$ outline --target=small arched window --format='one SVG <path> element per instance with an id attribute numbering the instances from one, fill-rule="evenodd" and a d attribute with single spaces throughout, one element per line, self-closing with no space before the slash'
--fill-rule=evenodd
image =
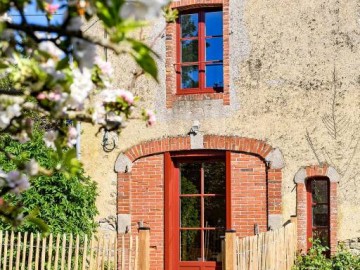
<path id="1" fill-rule="evenodd" d="M 307 211 L 308 215 L 307 220 L 307 227 L 308 249 L 313 245 L 310 239 L 319 239 L 322 245 L 329 247 L 330 239 L 330 190 L 329 179 L 326 177 L 312 177 L 307 180 Z"/>

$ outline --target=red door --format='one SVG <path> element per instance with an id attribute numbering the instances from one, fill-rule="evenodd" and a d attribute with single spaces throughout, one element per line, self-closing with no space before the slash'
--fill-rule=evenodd
<path id="1" fill-rule="evenodd" d="M 227 216 L 226 211 L 227 200 L 226 199 L 226 191 L 227 173 L 224 153 L 208 154 L 205 155 L 179 156 L 168 157 L 167 169 L 171 168 L 166 177 L 167 184 L 165 185 L 167 194 L 165 207 L 166 211 L 166 229 L 165 258 L 166 269 L 193 270 L 221 270 L 221 240 L 225 233 Z"/>

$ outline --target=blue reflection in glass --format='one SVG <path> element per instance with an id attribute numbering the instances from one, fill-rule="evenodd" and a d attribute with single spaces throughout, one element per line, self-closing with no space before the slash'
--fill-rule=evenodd
<path id="1" fill-rule="evenodd" d="M 181 88 L 185 89 L 186 88 L 198 88 L 199 84 L 199 75 L 198 66 L 184 66 L 182 67 L 181 78 Z"/>
<path id="2" fill-rule="evenodd" d="M 206 87 L 217 88 L 222 88 L 223 86 L 223 65 L 221 64 L 215 64 L 217 65 L 211 64 L 213 65 L 206 65 Z"/>
<path id="3" fill-rule="evenodd" d="M 205 22 L 206 32 L 206 36 L 219 36 L 223 35 L 223 28 L 222 11 L 217 11 L 213 12 L 209 12 L 205 13 Z"/>
<path id="4" fill-rule="evenodd" d="M 223 60 L 223 38 L 208 38 L 210 39 L 206 39 L 206 43 L 205 47 L 206 53 L 206 61 L 219 60 Z"/>
<path id="5" fill-rule="evenodd" d="M 197 13 L 195 14 L 189 14 L 181 15 L 180 19 L 181 23 L 181 37 L 184 38 L 194 37 L 198 36 L 198 15 Z"/>

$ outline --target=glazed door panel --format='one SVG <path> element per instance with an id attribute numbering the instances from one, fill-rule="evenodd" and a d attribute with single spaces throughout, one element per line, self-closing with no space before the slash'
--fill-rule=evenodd
<path id="1" fill-rule="evenodd" d="M 221 240 L 225 233 L 226 223 L 226 177 L 227 173 L 226 169 L 225 156 L 214 158 L 194 158 L 188 159 L 180 158 L 171 160 L 173 171 L 167 175 L 171 178 L 167 186 L 171 195 L 167 197 L 166 203 L 171 207 L 165 207 L 169 218 L 166 218 L 166 229 L 167 239 L 172 239 L 171 243 L 165 243 L 170 250 L 165 254 L 165 264 L 172 269 L 187 270 L 221 270 Z"/>

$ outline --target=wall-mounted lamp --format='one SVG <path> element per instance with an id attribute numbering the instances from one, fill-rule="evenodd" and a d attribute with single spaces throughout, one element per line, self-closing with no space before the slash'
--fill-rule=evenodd
<path id="1" fill-rule="evenodd" d="M 110 152 L 115 149 L 116 145 L 116 142 L 114 136 L 111 136 L 110 132 L 106 130 L 105 129 L 102 142 L 103 150 L 106 152 Z"/>
<path id="2" fill-rule="evenodd" d="M 193 123 L 193 124 L 189 132 L 189 134 L 196 135 L 198 134 L 200 128 L 200 124 L 198 120 L 195 120 Z"/>

